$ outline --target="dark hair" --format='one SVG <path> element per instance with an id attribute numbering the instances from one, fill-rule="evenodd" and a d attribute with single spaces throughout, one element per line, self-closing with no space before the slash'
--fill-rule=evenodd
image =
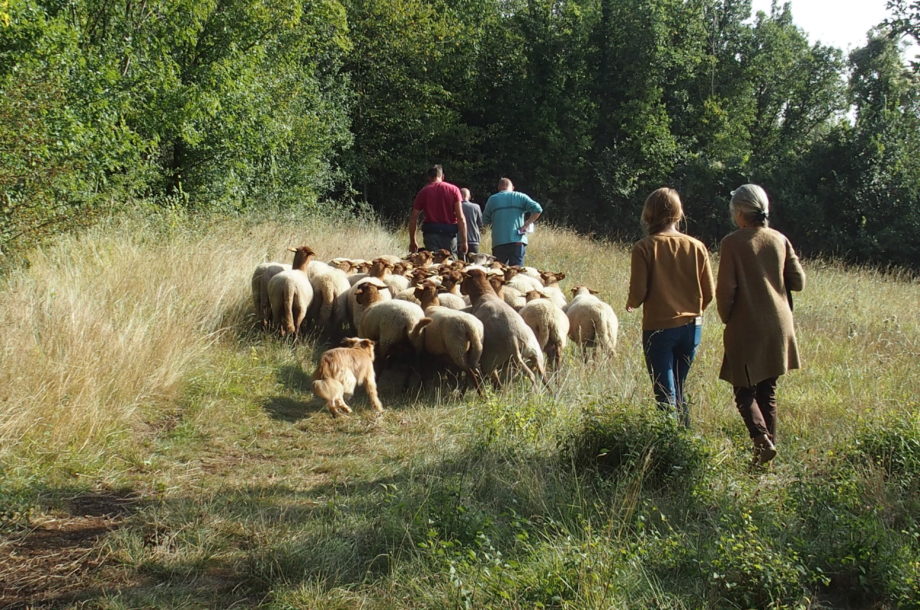
<path id="1" fill-rule="evenodd" d="M 443 167 L 439 164 L 435 164 L 428 169 L 426 173 L 427 179 L 431 180 L 439 178 L 443 178 Z"/>

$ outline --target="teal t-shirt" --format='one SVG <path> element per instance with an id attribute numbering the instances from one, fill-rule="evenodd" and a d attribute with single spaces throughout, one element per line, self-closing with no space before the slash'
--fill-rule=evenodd
<path id="1" fill-rule="evenodd" d="M 490 196 L 483 212 L 483 220 L 485 224 L 491 224 L 492 245 L 495 246 L 508 243 L 521 242 L 526 244 L 528 242 L 527 235 L 518 232 L 525 222 L 525 215 L 536 213 L 542 213 L 542 206 L 522 192 L 514 191 L 501 191 Z"/>

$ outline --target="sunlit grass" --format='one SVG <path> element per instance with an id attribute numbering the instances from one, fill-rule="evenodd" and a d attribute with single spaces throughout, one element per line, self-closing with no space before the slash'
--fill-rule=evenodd
<path id="1" fill-rule="evenodd" d="M 570 346 L 562 370 L 551 372 L 551 391 L 535 393 L 523 380 L 480 397 L 445 384 L 404 385 L 401 371 L 388 372 L 379 382 L 386 414 L 376 419 L 359 391 L 352 418 L 332 419 L 310 393 L 309 373 L 324 346 L 311 339 L 295 346 L 256 331 L 250 311 L 249 277 L 256 264 L 268 260 L 289 261 L 288 246 L 310 245 L 322 259 L 405 253 L 405 232 L 393 233 L 372 222 L 317 219 L 190 221 L 130 218 L 55 241 L 3 280 L 0 301 L 0 463 L 5 467 L 0 485 L 32 492 L 36 510 L 75 488 L 129 488 L 149 503 L 104 542 L 107 554 L 126 571 L 161 584 L 129 593 L 102 581 L 100 603 L 108 607 L 220 605 L 229 601 L 278 607 L 433 607 L 490 604 L 510 593 L 509 607 L 527 607 L 560 589 L 564 607 L 685 607 L 688 593 L 714 595 L 681 561 L 682 553 L 708 544 L 676 529 L 648 539 L 635 529 L 639 516 L 689 513 L 695 501 L 642 492 L 643 472 L 596 491 L 588 476 L 555 463 L 560 441 L 577 428 L 587 405 L 615 410 L 628 405 L 654 408 L 640 345 L 641 313 L 625 314 L 630 246 L 588 239 L 568 230 L 542 226 L 528 249 L 527 264 L 567 274 L 563 289 L 583 284 L 598 290 L 620 316 L 619 348 L 614 357 L 586 361 Z M 916 417 L 920 346 L 920 285 L 909 277 L 804 260 L 809 284 L 796 298 L 795 314 L 803 368 L 781 378 L 779 389 L 779 458 L 763 479 L 751 479 L 746 471 L 748 440 L 727 383 L 717 380 L 721 359 L 721 327 L 713 307 L 705 315 L 703 342 L 689 378 L 694 436 L 711 454 L 710 492 L 774 508 L 786 501 L 783 488 L 800 477 L 800 463 L 814 463 L 852 438 L 862 420 L 886 415 Z M 656 563 L 637 558 L 662 552 L 682 570 L 680 592 L 658 580 Z M 451 537 L 478 533 L 518 542 L 477 538 L 452 547 Z M 506 569 L 518 584 L 501 580 Z"/>

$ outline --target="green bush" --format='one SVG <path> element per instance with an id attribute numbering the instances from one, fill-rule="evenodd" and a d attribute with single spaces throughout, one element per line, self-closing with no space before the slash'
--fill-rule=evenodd
<path id="1" fill-rule="evenodd" d="M 634 473 L 642 477 L 644 485 L 655 487 L 677 484 L 689 487 L 699 481 L 705 472 L 708 454 L 702 443 L 693 437 L 692 433 L 678 424 L 674 418 L 656 409 L 596 403 L 587 406 L 579 426 L 562 441 L 562 455 L 577 469 L 588 469 L 604 474 L 620 475 Z"/>
<path id="2" fill-rule="evenodd" d="M 725 523 L 725 527 L 714 543 L 714 554 L 709 564 L 710 572 L 709 578 L 717 595 L 723 600 L 731 600 L 733 607 L 754 608 L 766 608 L 783 607 L 806 599 L 803 583 L 808 581 L 808 571 L 794 551 L 777 548 L 767 536 L 762 535 L 749 513 L 741 513 L 741 523 L 733 524 Z"/>

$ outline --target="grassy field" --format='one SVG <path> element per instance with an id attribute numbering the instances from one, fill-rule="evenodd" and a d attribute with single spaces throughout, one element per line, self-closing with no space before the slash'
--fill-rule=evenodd
<path id="1" fill-rule="evenodd" d="M 713 310 L 706 313 L 703 343 L 690 377 L 693 426 L 688 433 L 656 414 L 640 351 L 640 313 L 625 314 L 629 248 L 542 226 L 528 251 L 528 264 L 568 274 L 563 287 L 585 284 L 597 289 L 620 316 L 619 348 L 614 358 L 586 363 L 572 350 L 544 393 L 522 382 L 484 396 L 458 393 L 449 383 L 404 389 L 399 374 L 380 379 L 385 414 L 375 419 L 361 392 L 350 418 L 332 419 L 310 392 L 309 372 L 323 346 L 312 340 L 293 346 L 256 331 L 251 314 L 249 275 L 259 261 L 290 259 L 286 247 L 308 244 L 323 258 L 403 253 L 406 237 L 369 222 L 320 219 L 192 221 L 168 218 L 120 220 L 49 244 L 3 278 L 0 302 L 0 607 L 173 608 L 613 608 L 918 607 L 920 593 L 920 283 L 906 276 L 805 260 L 808 283 L 795 305 L 803 367 L 779 381 L 779 456 L 769 468 L 750 470 L 748 437 L 732 403 L 729 385 L 718 380 L 722 328 Z"/>

